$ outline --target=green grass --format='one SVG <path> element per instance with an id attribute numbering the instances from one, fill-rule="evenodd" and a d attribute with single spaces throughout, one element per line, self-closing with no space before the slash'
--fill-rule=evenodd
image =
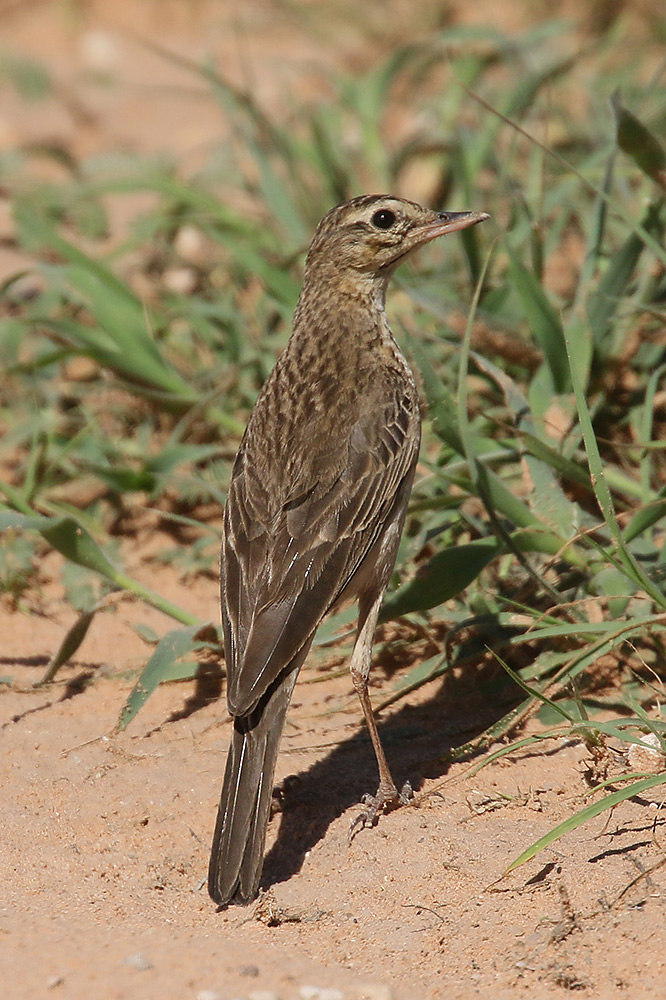
<path id="1" fill-rule="evenodd" d="M 426 251 L 398 277 L 388 306 L 393 328 L 415 364 L 428 406 L 421 464 L 384 621 L 400 618 L 406 626 L 392 645 L 403 654 L 414 629 L 445 623 L 452 629 L 439 654 L 406 670 L 387 704 L 442 675 L 496 655 L 526 697 L 461 755 L 506 738 L 532 713 L 591 743 L 627 742 L 661 729 L 666 619 L 664 325 L 666 314 L 666 119 L 663 106 L 664 62 L 646 80 L 639 60 L 618 59 L 625 31 L 621 20 L 582 47 L 564 25 L 553 22 L 511 39 L 492 31 L 453 29 L 398 48 L 364 72 L 329 80 L 330 97 L 306 104 L 284 99 L 290 114 L 273 118 L 207 66 L 178 62 L 212 90 L 232 125 L 232 138 L 197 176 L 183 176 L 177 163 L 117 156 L 76 163 L 49 149 L 15 152 L 0 162 L 3 185 L 12 195 L 17 244 L 33 266 L 6 282 L 0 337 L 0 463 L 8 471 L 0 485 L 0 526 L 8 540 L 0 564 L 0 586 L 16 606 L 33 584 L 35 546 L 48 544 L 105 586 L 82 586 L 76 606 L 81 617 L 53 657 L 45 681 L 72 655 L 109 589 L 119 588 L 172 615 L 175 629 L 161 639 L 120 718 L 126 726 L 159 681 L 193 674 L 195 650 L 218 641 L 205 624 L 128 577 L 114 555 L 114 525 L 135 515 L 146 498 L 200 539 L 181 561 L 183 573 L 212 572 L 218 540 L 202 513 L 223 506 L 230 466 L 247 414 L 288 333 L 309 234 L 331 204 L 366 190 L 412 194 L 409 177 L 420 177 L 421 195 L 434 207 L 487 209 L 494 220 Z M 151 191 L 155 203 L 113 252 L 102 252 L 108 198 Z M 36 154 L 57 157 L 66 179 L 49 185 L 36 179 L 31 162 Z M 26 66 L 21 79 L 48 93 L 49 79 Z M 648 786 L 641 780 L 606 798 L 606 807 Z M 90 483 L 95 500 L 77 507 L 75 485 Z M 324 642 L 349 620 L 343 614 L 325 627 Z M 185 268 L 187 291 L 169 276 Z M 85 380 L 72 376 L 75 364 L 87 366 Z M 144 292 L 135 290 L 138 258 Z M 177 545 L 163 559 L 179 561 Z"/>

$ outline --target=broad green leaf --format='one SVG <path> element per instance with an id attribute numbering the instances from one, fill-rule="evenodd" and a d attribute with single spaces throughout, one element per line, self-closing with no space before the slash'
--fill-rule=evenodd
<path id="1" fill-rule="evenodd" d="M 0 532 L 8 529 L 21 530 L 37 530 L 58 551 L 73 562 L 92 570 L 107 579 L 118 588 L 127 590 L 168 615 L 185 624 L 201 626 L 201 622 L 195 616 L 173 604 L 150 589 L 127 575 L 113 565 L 87 530 L 71 517 L 44 517 L 36 515 L 32 516 L 14 511 L 0 511 Z"/>
<path id="2" fill-rule="evenodd" d="M 214 626 L 197 624 L 186 628 L 174 630 L 166 634 L 159 642 L 122 708 L 115 731 L 123 731 L 156 688 L 161 682 L 189 679 L 195 677 L 199 663 L 190 655 L 212 645 L 217 647 L 218 639 Z"/>
<path id="3" fill-rule="evenodd" d="M 576 532 L 579 515 L 578 507 L 567 498 L 553 473 L 550 463 L 542 459 L 554 450 L 544 445 L 538 457 L 529 451 L 522 457 L 531 485 L 529 500 L 530 509 L 536 514 L 546 527 L 561 533 L 564 538 L 568 538 Z M 472 357 L 479 368 L 486 373 L 497 383 L 504 395 L 507 406 L 516 424 L 519 435 L 530 435 L 532 441 L 537 440 L 535 425 L 527 399 L 514 381 L 489 361 L 474 352 Z"/>
<path id="4" fill-rule="evenodd" d="M 514 286 L 519 296 L 528 323 L 533 334 L 543 351 L 551 377 L 554 391 L 557 395 L 566 392 L 570 384 L 562 325 L 559 317 L 535 275 L 522 264 L 512 249 L 507 246 L 509 270 Z"/>
<path id="5" fill-rule="evenodd" d="M 76 621 L 67 632 L 60 646 L 51 659 L 42 677 L 36 682 L 35 686 L 41 686 L 53 680 L 61 666 L 65 665 L 77 651 L 84 639 L 98 609 L 94 608 L 79 615 Z"/>
<path id="6" fill-rule="evenodd" d="M 641 586 L 654 601 L 658 607 L 666 608 L 666 593 L 654 584 L 637 561 L 623 538 L 617 519 L 609 486 L 605 474 L 605 468 L 602 462 L 587 402 L 575 366 L 571 363 L 570 368 L 572 382 L 590 470 L 591 480 L 593 484 L 596 498 L 615 546 L 618 563 L 626 573 L 629 579 Z M 567 352 L 569 347 L 567 340 Z"/>
<path id="7" fill-rule="evenodd" d="M 663 200 L 648 207 L 641 221 L 641 231 L 632 231 L 622 247 L 614 254 L 596 288 L 590 292 L 587 302 L 587 317 L 595 347 L 605 356 L 613 345 L 614 321 L 627 293 L 628 287 L 639 259 L 645 247 L 645 242 L 641 233 L 646 232 L 658 239 L 663 231 L 662 211 Z M 574 337 L 570 335 L 569 339 L 575 351 L 576 347 Z"/>
<path id="8" fill-rule="evenodd" d="M 416 578 L 401 588 L 383 604 L 380 621 L 386 621 L 414 611 L 423 611 L 441 604 L 454 597 L 467 587 L 502 549 L 501 544 L 494 538 L 480 540 L 446 549 L 436 554 L 419 572 Z"/>
<path id="9" fill-rule="evenodd" d="M 635 116 L 621 104 L 619 94 L 617 90 L 611 97 L 611 105 L 615 118 L 617 134 L 616 133 L 617 146 L 632 158 L 639 168 L 666 192 L 666 151 L 654 134 Z"/>
<path id="10" fill-rule="evenodd" d="M 107 558 L 88 532 L 71 517 L 52 518 L 37 515 L 29 516 L 12 511 L 0 511 L 0 532 L 11 528 L 15 530 L 38 530 L 50 544 L 67 558 L 100 574 L 115 583 L 120 579 L 121 573 Z"/>
<path id="11" fill-rule="evenodd" d="M 623 531 L 624 543 L 629 543 L 642 535 L 648 528 L 657 523 L 666 516 L 666 485 L 659 492 L 655 499 L 636 511 Z"/>
<path id="12" fill-rule="evenodd" d="M 590 580 L 590 591 L 606 597 L 611 620 L 619 620 L 626 610 L 630 596 L 635 590 L 628 581 L 626 575 L 613 566 L 606 565 Z"/>

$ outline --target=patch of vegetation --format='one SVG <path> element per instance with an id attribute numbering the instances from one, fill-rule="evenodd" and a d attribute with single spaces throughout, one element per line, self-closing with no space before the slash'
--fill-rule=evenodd
<path id="1" fill-rule="evenodd" d="M 30 534 L 37 531 L 69 560 L 169 613 L 181 626 L 160 641 L 121 718 L 125 726 L 159 680 L 192 675 L 191 653 L 217 640 L 194 618 L 128 577 L 107 554 L 109 540 L 148 503 L 195 534 L 183 571 L 210 571 L 217 542 L 206 519 L 223 505 L 230 465 L 249 410 L 288 334 L 309 234 L 330 205 L 367 190 L 415 195 L 435 207 L 487 209 L 495 220 L 427 250 L 398 279 L 389 306 L 392 324 L 420 374 L 428 409 L 420 469 L 384 620 L 404 623 L 384 649 L 408 663 L 411 636 L 444 621 L 452 630 L 437 652 L 407 669 L 391 701 L 472 661 L 499 659 L 526 698 L 483 735 L 474 748 L 507 737 L 532 711 L 597 748 L 610 739 L 636 743 L 648 731 L 663 739 L 664 630 L 666 626 L 665 466 L 666 122 L 663 112 L 663 60 L 644 78 L 650 47 L 641 63 L 617 59 L 622 20 L 583 46 L 555 21 L 511 39 L 490 31 L 449 29 L 403 47 L 364 72 L 330 81 L 330 97 L 307 103 L 285 100 L 284 118 L 273 117 L 208 66 L 187 66 L 212 89 L 232 126 L 232 136 L 198 175 L 184 177 L 175 163 L 117 156 L 79 163 L 45 148 L 38 155 L 56 157 L 65 176 L 58 184 L 35 179 L 31 149 L 5 157 L 2 182 L 12 196 L 17 245 L 35 264 L 6 282 L 0 335 L 2 504 L 0 526 L 11 540 L 0 576 L 15 598 L 29 582 Z M 111 251 L 105 248 L 108 197 L 151 191 L 155 205 Z M 324 642 L 349 621 L 344 612 L 325 626 Z M 622 790 L 625 797 L 657 783 L 652 776 Z M 615 712 L 613 723 L 594 717 L 600 707 Z"/>

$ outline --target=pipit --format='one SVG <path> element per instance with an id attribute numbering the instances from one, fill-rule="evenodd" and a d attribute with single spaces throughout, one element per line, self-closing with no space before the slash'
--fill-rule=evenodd
<path id="1" fill-rule="evenodd" d="M 397 197 L 375 195 L 356 198 L 331 210 L 320 222 L 308 252 L 303 283 L 289 341 L 256 401 L 235 461 L 225 509 L 221 569 L 221 600 L 227 675 L 227 698 L 233 729 L 209 866 L 209 893 L 217 904 L 248 903 L 258 894 L 278 747 L 294 684 L 322 618 L 345 599 L 358 600 L 358 630 L 349 668 L 377 757 L 380 781 L 376 796 L 365 796 L 361 824 L 373 823 L 381 811 L 401 801 L 382 747 L 367 690 L 373 639 L 382 600 L 393 569 L 418 456 L 420 440 L 420 404 L 412 373 L 389 328 L 384 308 L 388 279 L 406 256 L 434 238 L 469 227 L 488 218 L 483 212 L 438 213 Z"/>

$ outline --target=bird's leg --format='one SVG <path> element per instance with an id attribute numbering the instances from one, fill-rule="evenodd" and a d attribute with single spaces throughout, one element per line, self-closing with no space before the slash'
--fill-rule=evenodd
<path id="1" fill-rule="evenodd" d="M 362 800 L 365 808 L 354 820 L 350 826 L 349 837 L 350 843 L 358 829 L 376 824 L 379 815 L 388 807 L 405 804 L 411 799 L 413 792 L 407 781 L 399 794 L 389 767 L 379 735 L 368 690 L 368 679 L 372 658 L 372 645 L 380 608 L 384 596 L 383 591 L 368 605 L 367 598 L 361 597 L 359 603 L 359 625 L 350 665 L 352 680 L 360 701 L 377 760 L 379 772 L 379 785 L 375 796 L 365 795 Z"/>

